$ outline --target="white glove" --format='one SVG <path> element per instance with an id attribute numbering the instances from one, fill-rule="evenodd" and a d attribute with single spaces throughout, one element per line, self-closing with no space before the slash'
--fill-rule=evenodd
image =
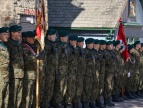
<path id="1" fill-rule="evenodd" d="M 130 73 L 129 71 L 128 73 L 128 78 L 129 78 L 131 74 Z"/>

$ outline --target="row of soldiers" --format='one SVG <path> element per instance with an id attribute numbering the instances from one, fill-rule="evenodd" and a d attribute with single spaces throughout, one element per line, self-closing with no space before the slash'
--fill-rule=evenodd
<path id="1" fill-rule="evenodd" d="M 21 33 L 22 27 L 17 25 L 12 25 L 14 26 L 0 28 L 0 108 L 36 108 L 36 71 L 39 70 L 39 102 L 40 108 L 48 108 L 52 107 L 57 108 L 61 108 L 62 104 L 66 108 L 78 108 L 81 101 L 82 107 L 85 108 L 91 107 L 92 108 L 96 108 L 96 106 L 102 108 L 115 106 L 114 102 L 123 102 L 123 100 L 132 99 L 138 98 L 143 96 L 143 51 L 143 45 L 137 40 L 134 45 L 128 45 L 128 50 L 130 57 L 126 62 L 121 55 L 125 47 L 121 47 L 121 41 L 115 41 L 95 40 L 92 38 L 85 39 L 86 47 L 87 48 L 83 48 L 84 42 L 84 38 L 76 35 L 70 35 L 69 37 L 69 32 L 65 30 L 61 30 L 58 34 L 59 40 L 58 42 L 56 41 L 57 37 L 57 31 L 53 29 L 48 30 L 45 39 L 45 44 L 44 51 L 41 47 L 38 41 L 35 37 L 35 31 L 29 31 Z M 125 90 L 125 95 L 122 99 L 120 94 L 123 87 Z M 101 101 L 101 97 L 104 97 L 104 105 Z M 37 69 L 37 61 L 39 61 L 39 66 Z"/>

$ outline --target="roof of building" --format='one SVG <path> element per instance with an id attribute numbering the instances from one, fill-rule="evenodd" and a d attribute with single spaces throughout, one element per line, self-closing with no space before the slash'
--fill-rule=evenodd
<path id="1" fill-rule="evenodd" d="M 82 28 L 86 27 L 91 28 L 114 28 L 117 26 L 119 18 L 121 17 L 126 5 L 128 0 L 48 0 L 49 4 L 48 3 L 49 18 L 48 20 L 50 28 L 51 27 L 69 27 L 74 28 L 74 27 L 78 28 Z"/>

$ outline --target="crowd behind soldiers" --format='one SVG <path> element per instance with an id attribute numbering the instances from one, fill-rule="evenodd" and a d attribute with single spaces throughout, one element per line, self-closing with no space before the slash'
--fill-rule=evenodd
<path id="1" fill-rule="evenodd" d="M 136 41 L 133 45 L 128 45 L 128 52 L 130 57 L 125 61 L 121 54 L 125 50 L 120 41 L 114 41 L 96 40 L 92 38 L 85 39 L 86 47 L 87 48 L 83 48 L 84 42 L 84 38 L 78 36 L 74 34 L 69 36 L 69 32 L 65 30 L 57 31 L 53 29 L 49 29 L 45 37 L 45 46 L 44 51 L 41 47 L 38 41 L 35 37 L 35 31 L 29 31 L 21 33 L 22 27 L 18 25 L 12 25 L 14 26 L 0 28 L 0 108 L 36 108 L 36 79 L 37 59 L 39 62 L 39 102 L 40 108 L 61 108 L 62 105 L 65 108 L 79 108 L 79 103 L 81 103 L 83 108 L 95 108 L 97 107 L 102 108 L 115 106 L 114 102 L 123 102 L 124 100 L 140 98 L 143 97 L 143 45 L 140 41 Z M 104 103 L 101 102 L 101 96 L 104 100 Z M 59 39 L 57 42 L 57 34 Z M 122 92 L 125 92 L 123 97 Z"/>

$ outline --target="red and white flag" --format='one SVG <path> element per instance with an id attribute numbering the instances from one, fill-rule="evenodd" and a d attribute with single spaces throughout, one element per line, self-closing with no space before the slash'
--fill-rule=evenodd
<path id="1" fill-rule="evenodd" d="M 122 41 L 122 44 L 124 48 L 123 47 L 124 51 L 123 49 L 122 56 L 123 56 L 125 61 L 129 58 L 128 48 L 126 38 L 124 31 L 124 29 L 123 24 L 121 18 L 119 21 L 120 23 L 118 31 L 117 41 L 118 40 Z"/>
<path id="2" fill-rule="evenodd" d="M 40 41 L 43 47 L 44 45 L 44 34 L 46 30 L 46 26 L 45 15 L 45 7 L 44 0 L 36 0 L 36 6 L 35 4 L 36 8 L 35 6 L 36 14 L 36 35 L 37 37 Z"/>

